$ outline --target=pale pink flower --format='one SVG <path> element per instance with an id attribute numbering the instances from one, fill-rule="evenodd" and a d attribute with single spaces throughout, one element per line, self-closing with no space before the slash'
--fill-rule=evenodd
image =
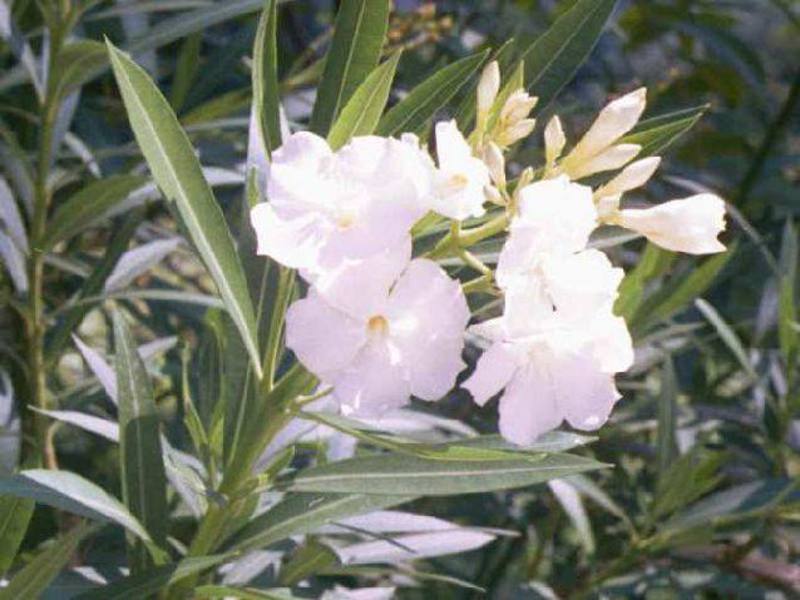
<path id="1" fill-rule="evenodd" d="M 453 387 L 457 375 L 464 366 L 461 357 L 465 327 L 469 319 L 469 312 L 461 287 L 433 262 L 425 259 L 412 260 L 406 267 L 398 252 L 395 257 L 387 256 L 378 267 L 360 270 L 360 281 L 352 274 L 350 295 L 336 295 L 337 305 L 329 304 L 313 287 L 307 297 L 294 303 L 289 309 L 286 319 L 287 345 L 307 368 L 318 376 L 324 384 L 333 386 L 333 393 L 345 413 L 372 416 L 406 404 L 412 395 L 431 402 L 441 397 Z"/>

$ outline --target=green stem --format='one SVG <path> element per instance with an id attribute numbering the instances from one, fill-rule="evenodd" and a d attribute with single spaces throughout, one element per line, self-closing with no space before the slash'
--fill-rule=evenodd
<path id="1" fill-rule="evenodd" d="M 493 236 L 505 230 L 509 222 L 508 216 L 504 213 L 479 226 L 466 230 L 460 230 L 456 237 L 452 231 L 443 237 L 427 255 L 428 258 L 435 259 L 456 255 L 458 248 L 467 248 L 483 240 Z"/>
<path id="2" fill-rule="evenodd" d="M 28 263 L 29 290 L 26 329 L 28 344 L 28 364 L 30 377 L 31 397 L 33 406 L 45 410 L 49 408 L 49 397 L 47 388 L 44 349 L 45 326 L 43 289 L 44 285 L 44 265 L 45 253 L 39 242 L 45 235 L 50 199 L 48 181 L 52 156 L 53 135 L 58 111 L 58 103 L 48 90 L 41 108 L 41 124 L 35 185 L 34 207 L 31 224 L 31 245 Z M 56 456 L 49 430 L 48 418 L 37 412 L 33 417 L 35 436 L 46 467 L 53 469 L 58 468 Z M 50 65 L 54 64 L 58 49 L 57 43 L 51 50 Z"/>

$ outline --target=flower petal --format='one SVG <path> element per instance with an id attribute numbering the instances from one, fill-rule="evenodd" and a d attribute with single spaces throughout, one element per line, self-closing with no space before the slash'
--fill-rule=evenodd
<path id="1" fill-rule="evenodd" d="M 495 395 L 501 391 L 510 381 L 517 370 L 516 358 L 507 345 L 501 342 L 495 342 L 482 355 L 478 361 L 472 375 L 461 386 L 470 392 L 476 404 L 483 406 Z"/>
<path id="2" fill-rule="evenodd" d="M 540 365 L 534 363 L 516 373 L 500 400 L 499 409 L 499 429 L 502 436 L 510 442 L 524 446 L 530 445 L 541 435 L 559 426 L 563 419 L 552 385 L 547 373 Z"/>
<path id="3" fill-rule="evenodd" d="M 385 309 L 391 287 L 409 263 L 412 253 L 410 236 L 406 236 L 402 242 L 375 255 L 361 260 L 345 260 L 339 267 L 316 274 L 310 275 L 307 279 L 312 282 L 316 291 L 330 304 L 356 318 L 366 320 L 373 315 L 382 313 Z"/>
<path id="4" fill-rule="evenodd" d="M 286 313 L 286 344 L 308 369 L 319 376 L 344 368 L 352 361 L 367 339 L 366 325 L 329 305 L 318 295 L 312 291 L 307 297 L 292 304 Z"/>
<path id="5" fill-rule="evenodd" d="M 340 402 L 343 414 L 370 417 L 378 417 L 393 409 L 398 408 L 408 403 L 411 393 L 409 384 L 405 376 L 405 370 L 400 363 L 397 351 L 384 341 L 372 341 L 363 347 L 352 362 L 344 369 L 327 378 L 326 381 L 334 386 L 334 396 Z"/>
<path id="6" fill-rule="evenodd" d="M 404 365 L 408 371 L 412 393 L 422 399 L 437 400 L 454 386 L 457 375 L 465 367 L 461 358 L 464 342 L 464 334 L 470 315 L 460 284 L 451 278 L 434 262 L 426 259 L 416 259 L 411 262 L 392 290 L 387 307 L 391 338 L 402 354 Z"/>
<path id="7" fill-rule="evenodd" d="M 256 234 L 257 242 L 257 254 L 269 256 L 285 266 L 292 268 L 308 268 L 315 264 L 318 256 L 320 237 L 320 232 L 324 230 L 324 225 L 312 214 L 308 214 L 291 219 L 283 219 L 277 215 L 272 205 L 267 202 L 262 202 L 253 207 L 250 214 L 251 222 Z"/>

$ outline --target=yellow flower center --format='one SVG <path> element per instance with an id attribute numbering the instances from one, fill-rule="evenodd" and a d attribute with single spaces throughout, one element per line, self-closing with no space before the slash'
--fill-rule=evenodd
<path id="1" fill-rule="evenodd" d="M 341 230 L 345 230 L 353 226 L 356 220 L 355 215 L 351 213 L 343 213 L 337 216 L 336 223 L 337 227 Z"/>
<path id="2" fill-rule="evenodd" d="M 369 333 L 373 335 L 382 336 L 387 335 L 389 328 L 389 324 L 387 319 L 381 315 L 375 315 L 368 320 L 367 327 Z"/>
<path id="3" fill-rule="evenodd" d="M 447 182 L 448 187 L 454 190 L 460 190 L 467 186 L 469 179 L 463 174 L 459 173 L 451 176 Z"/>

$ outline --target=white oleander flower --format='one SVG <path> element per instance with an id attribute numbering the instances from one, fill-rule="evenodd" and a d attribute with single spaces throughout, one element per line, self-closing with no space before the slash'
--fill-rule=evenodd
<path id="1" fill-rule="evenodd" d="M 483 161 L 473 155 L 469 145 L 454 121 L 436 123 L 435 132 L 438 161 L 438 169 L 435 176 L 434 192 L 430 200 L 430 209 L 444 216 L 454 219 L 461 220 L 471 217 L 478 217 L 483 215 L 485 211 L 483 206 L 485 201 L 484 188 L 490 184 L 489 170 Z"/>
<path id="2" fill-rule="evenodd" d="M 411 395 L 430 401 L 440 398 L 450 390 L 464 365 L 461 358 L 465 328 L 469 318 L 469 311 L 460 285 L 432 261 L 419 258 L 408 263 L 398 254 L 359 271 L 360 281 L 352 277 L 349 297 L 337 296 L 337 305 L 330 304 L 313 287 L 307 297 L 292 304 L 286 315 L 286 344 L 307 368 L 318 376 L 324 384 L 333 386 L 333 394 L 346 414 L 374 416 L 407 403 Z"/>
<path id="3" fill-rule="evenodd" d="M 716 238 L 725 228 L 725 202 L 714 194 L 705 193 L 686 198 L 674 200 L 646 209 L 624 209 L 619 211 L 614 219 L 616 224 L 635 231 L 645 236 L 652 242 L 668 250 L 693 254 L 708 254 L 725 251 L 725 246 Z"/>
<path id="4" fill-rule="evenodd" d="M 499 409 L 499 430 L 506 439 L 520 445 L 529 445 L 540 435 L 559 426 L 565 418 L 575 429 L 594 430 L 605 422 L 619 396 L 614 383 L 614 374 L 628 369 L 633 359 L 632 342 L 623 319 L 612 314 L 612 307 L 622 275 L 622 270 L 613 268 L 605 255 L 594 249 L 570 255 L 547 255 L 539 263 L 538 272 L 526 278 L 517 278 L 506 291 L 506 307 L 502 317 L 475 326 L 470 330 L 493 343 L 479 360 L 474 373 L 464 384 L 479 405 L 485 404 L 491 397 L 504 390 Z"/>
<path id="5" fill-rule="evenodd" d="M 272 155 L 267 184 L 268 202 L 258 204 L 251 212 L 251 221 L 257 235 L 257 253 L 271 257 L 288 267 L 301 269 L 307 274 L 335 268 L 345 260 L 365 258 L 397 245 L 407 236 L 411 226 L 424 212 L 423 200 L 431 195 L 432 177 L 429 157 L 415 143 L 374 136 L 355 138 L 334 154 L 325 140 L 311 133 L 300 132 L 293 135 Z"/>
<path id="6" fill-rule="evenodd" d="M 539 181 L 524 187 L 517 195 L 517 213 L 512 220 L 508 238 L 500 254 L 497 267 L 496 280 L 501 287 L 506 287 L 518 275 L 526 276 L 529 271 L 536 268 L 538 259 L 545 254 L 554 253 L 568 254 L 583 250 L 587 244 L 591 233 L 597 226 L 597 212 L 593 201 L 591 188 L 571 182 L 564 175 L 553 179 Z"/>
<path id="7" fill-rule="evenodd" d="M 588 131 L 562 161 L 559 167 L 559 172 L 567 174 L 573 179 L 579 179 L 597 173 L 622 167 L 640 152 L 641 147 L 635 144 L 617 144 L 620 138 L 631 130 L 639 120 L 646 105 L 646 88 L 641 88 L 609 103 L 600 113 Z"/>

